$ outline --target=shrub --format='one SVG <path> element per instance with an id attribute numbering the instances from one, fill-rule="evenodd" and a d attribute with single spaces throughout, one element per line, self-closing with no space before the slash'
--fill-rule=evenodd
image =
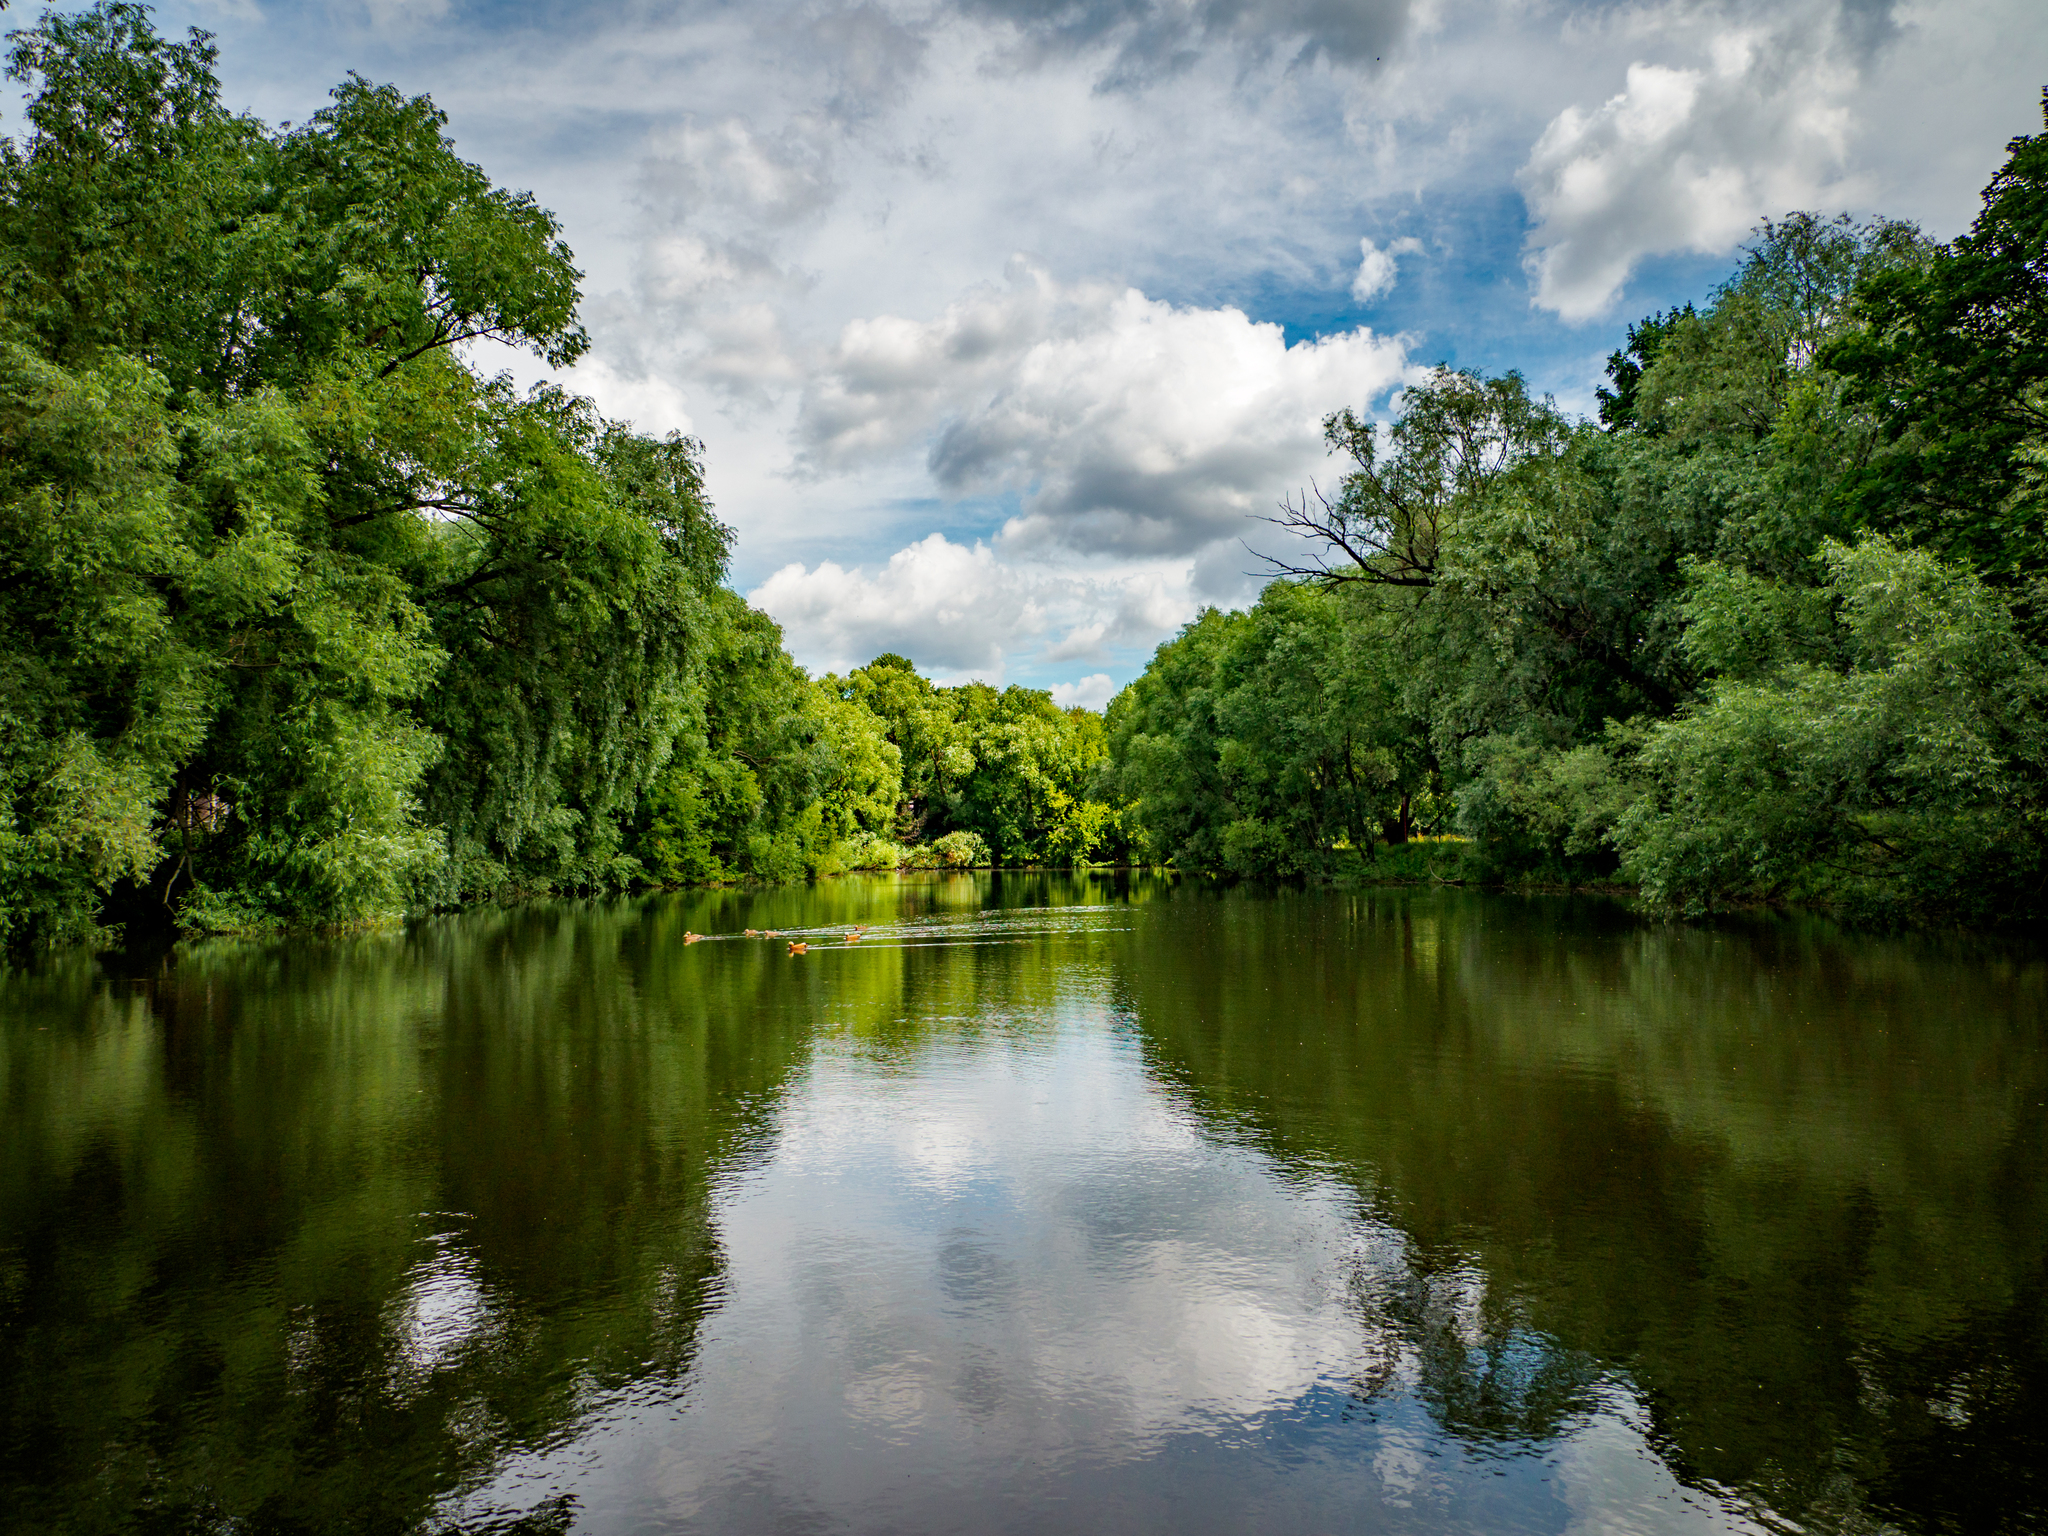
<path id="1" fill-rule="evenodd" d="M 955 868 L 988 867 L 993 861 L 989 847 L 981 835 L 972 831 L 956 830 L 937 839 L 928 846 L 935 857 L 936 867 Z"/>

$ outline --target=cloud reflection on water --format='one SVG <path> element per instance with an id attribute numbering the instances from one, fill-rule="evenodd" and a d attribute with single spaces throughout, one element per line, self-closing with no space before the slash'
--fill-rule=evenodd
<path id="1" fill-rule="evenodd" d="M 470 1519 L 521 1505 L 520 1488 L 573 1493 L 580 1529 L 678 1528 L 711 1530 L 1378 1529 L 1683 1532 L 1748 1528 L 1733 1509 L 1679 1485 L 1657 1457 L 1629 1383 L 1601 1374 L 1556 1437 L 1452 1438 L 1427 1399 L 1445 1394 L 1443 1351 L 1489 1361 L 1473 1392 L 1513 1395 L 1559 1364 L 1553 1343 L 1525 1331 L 1490 1347 L 1481 1318 L 1487 1277 L 1467 1265 L 1419 1282 L 1405 1235 L 1361 1208 L 1357 1188 L 1228 1139 L 1148 1074 L 1137 1042 L 1100 996 L 1070 996 L 1054 1011 L 987 1032 L 937 1031 L 890 1050 L 847 1030 L 824 1037 L 779 1116 L 771 1156 L 727 1181 L 715 1201 L 728 1301 L 704 1323 L 697 1365 L 679 1396 L 638 1385 L 595 1410 L 581 1433 L 553 1453 L 515 1458 L 461 1507 Z"/>

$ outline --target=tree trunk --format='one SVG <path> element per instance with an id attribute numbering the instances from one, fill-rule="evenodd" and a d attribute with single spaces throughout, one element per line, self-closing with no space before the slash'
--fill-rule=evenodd
<path id="1" fill-rule="evenodd" d="M 1406 843 L 1412 835 L 1414 827 L 1411 797 L 1405 794 L 1401 798 L 1396 814 L 1382 820 L 1382 835 L 1388 846 L 1398 846 Z"/>

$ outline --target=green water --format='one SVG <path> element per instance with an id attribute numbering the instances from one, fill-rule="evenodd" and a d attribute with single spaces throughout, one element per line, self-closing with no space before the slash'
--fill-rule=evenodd
<path id="1" fill-rule="evenodd" d="M 2020 953 L 1844 935 L 1794 920 L 1710 930 L 1645 924 L 1604 903 L 1437 894 L 1221 892 L 1191 883 L 1003 876 L 888 879 L 471 914 L 372 939 L 191 948 L 157 960 L 74 961 L 0 978 L 0 1525 L 17 1530 L 286 1532 L 523 1531 L 2039 1531 L 2048 1514 L 2048 968 Z M 738 931 L 812 929 L 806 955 Z"/>

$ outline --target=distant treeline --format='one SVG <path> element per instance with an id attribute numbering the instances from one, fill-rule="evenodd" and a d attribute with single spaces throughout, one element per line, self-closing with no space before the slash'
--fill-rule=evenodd
<path id="1" fill-rule="evenodd" d="M 577 272 L 552 216 L 455 156 L 433 103 L 351 77 L 307 123 L 280 129 L 222 108 L 208 38 L 161 39 L 138 5 L 102 4 L 13 35 L 7 72 L 31 88 L 26 142 L 0 144 L 0 945 L 96 936 L 112 924 L 227 930 L 357 922 L 486 897 L 718 879 L 787 879 L 855 865 L 1072 859 L 1093 850 L 1112 818 L 1082 793 L 1104 753 L 1101 716 L 1060 710 L 1041 691 L 934 688 L 898 657 L 814 683 L 789 659 L 776 626 L 724 586 L 731 537 L 705 499 L 698 443 L 639 435 L 556 387 L 524 393 L 467 365 L 463 345 L 488 338 L 564 366 L 582 354 Z"/>
<path id="2" fill-rule="evenodd" d="M 1596 423 L 1570 421 L 1522 383 L 1444 370 L 1402 395 L 1390 430 L 1341 410 L 1325 428 L 1354 471 L 1278 517 L 1299 540 L 1251 613 L 1203 613 L 1100 716 L 1024 688 L 936 687 L 898 655 L 814 681 L 787 656 L 778 628 L 725 585 L 732 533 L 712 515 L 695 440 L 645 437 L 552 385 L 523 393 L 469 365 L 466 344 L 492 340 L 565 366 L 584 352 L 577 273 L 553 216 L 456 157 L 433 103 L 351 77 L 308 122 L 278 128 L 222 108 L 208 38 L 161 39 L 138 5 L 104 3 L 13 35 L 8 75 L 30 87 L 26 141 L 0 146 L 0 944 L 11 948 L 152 925 L 215 932 L 368 921 L 486 898 L 722 880 L 788 880 L 853 868 L 1138 859 L 1247 875 L 1379 874 L 1635 884 L 1656 904 L 1689 911 L 1779 897 L 1883 916 L 2027 921 L 2048 904 L 2048 134 L 2015 142 L 1972 233 L 1944 247 L 1899 224 L 1795 217 L 1768 226 L 1712 299 L 1631 326 Z"/>
<path id="3" fill-rule="evenodd" d="M 1969 234 L 1941 246 L 1905 224 L 1794 217 L 1762 227 L 1735 274 L 1704 303 L 1645 318 L 1610 360 L 1598 423 L 1569 420 L 1512 374 L 1490 379 L 1445 369 L 1403 394 L 1390 431 L 1340 411 L 1325 430 L 1353 467 L 1333 495 L 1298 498 L 1276 520 L 1301 538 L 1250 613 L 1203 612 L 1109 708 L 1110 762 L 1101 784 L 1144 856 L 1238 874 L 1311 874 L 1365 866 L 1418 876 L 1635 885 L 1657 907 L 1695 913 L 1758 900 L 1805 900 L 1867 918 L 2022 923 L 2048 918 L 2048 132 L 2014 141 Z M 1411 846 L 1418 833 L 1464 840 Z"/>

